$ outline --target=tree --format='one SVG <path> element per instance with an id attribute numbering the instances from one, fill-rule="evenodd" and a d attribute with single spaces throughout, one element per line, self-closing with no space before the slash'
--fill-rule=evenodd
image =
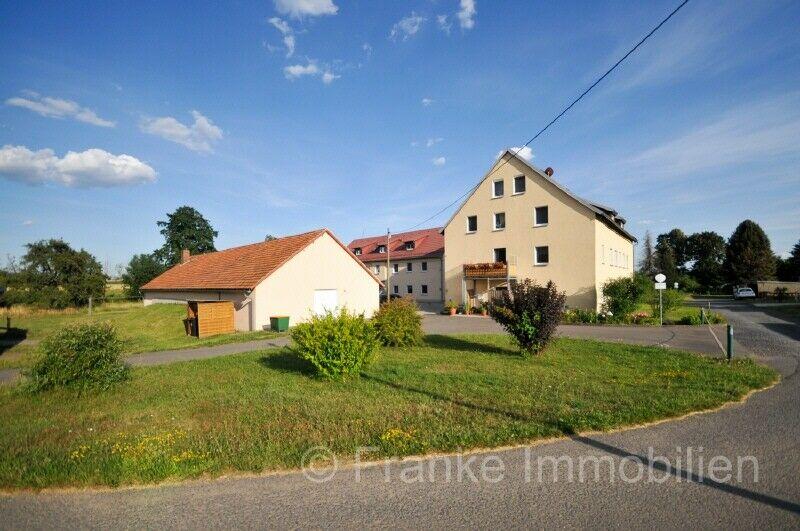
<path id="1" fill-rule="evenodd" d="M 103 296 L 107 278 L 102 269 L 102 265 L 89 253 L 83 249 L 76 251 L 62 240 L 51 239 L 28 244 L 26 253 L 21 260 L 18 287 L 24 295 L 24 302 L 46 307 L 60 308 L 86 305 L 90 297 L 99 298 Z"/>
<path id="2" fill-rule="evenodd" d="M 718 290 L 724 283 L 723 265 L 726 257 L 726 243 L 722 236 L 712 231 L 705 231 L 689 236 L 687 244 L 689 259 L 692 263 L 691 275 L 699 284 L 703 291 L 707 292 Z"/>
<path id="3" fill-rule="evenodd" d="M 218 232 L 214 230 L 210 223 L 194 208 L 187 206 L 181 206 L 172 213 L 167 215 L 167 221 L 158 221 L 157 225 L 162 228 L 160 232 L 165 238 L 164 246 L 154 252 L 155 257 L 165 265 L 170 267 L 180 262 L 183 249 L 187 249 L 193 254 L 197 254 L 215 251 L 214 238 L 218 236 Z"/>
<path id="4" fill-rule="evenodd" d="M 665 234 L 661 234 L 657 238 L 656 248 L 659 253 L 667 246 L 672 249 L 672 255 L 676 268 L 681 272 L 686 272 L 686 262 L 690 259 L 688 251 L 688 238 L 681 229 L 675 228 Z"/>
<path id="5" fill-rule="evenodd" d="M 267 234 L 265 237 L 264 241 L 266 242 L 275 240 L 278 238 L 270 234 Z"/>
<path id="6" fill-rule="evenodd" d="M 800 281 L 800 239 L 793 247 L 789 257 L 785 261 L 785 273 L 789 278 L 785 280 L 794 281 Z"/>
<path id="7" fill-rule="evenodd" d="M 669 282 L 672 282 L 676 280 L 678 276 L 678 271 L 676 265 L 674 251 L 672 247 L 668 244 L 662 244 L 660 248 L 657 248 L 656 261 L 656 265 L 659 272 L 664 274 Z"/>
<path id="8" fill-rule="evenodd" d="M 726 254 L 725 268 L 729 281 L 735 284 L 750 284 L 760 280 L 769 280 L 774 278 L 776 266 L 769 239 L 761 227 L 756 223 L 750 220 L 745 220 L 739 224 L 729 239 Z"/>
<path id="9" fill-rule="evenodd" d="M 152 254 L 140 254 L 132 257 L 124 272 L 121 276 L 125 288 L 126 294 L 130 297 L 141 297 L 142 295 L 139 288 L 160 274 L 165 270 L 165 265 Z"/>
<path id="10" fill-rule="evenodd" d="M 654 250 L 651 235 L 649 231 L 646 231 L 643 244 L 642 257 L 639 264 L 639 271 L 648 277 L 652 277 L 657 273 L 656 258 L 656 254 Z"/>

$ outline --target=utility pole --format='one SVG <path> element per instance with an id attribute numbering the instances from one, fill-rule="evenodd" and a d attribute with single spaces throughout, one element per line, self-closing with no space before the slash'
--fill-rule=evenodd
<path id="1" fill-rule="evenodd" d="M 386 254 L 387 256 L 386 264 L 387 268 L 386 277 L 386 301 L 388 302 L 391 296 L 390 291 L 390 238 L 390 230 L 391 229 L 387 228 Z"/>

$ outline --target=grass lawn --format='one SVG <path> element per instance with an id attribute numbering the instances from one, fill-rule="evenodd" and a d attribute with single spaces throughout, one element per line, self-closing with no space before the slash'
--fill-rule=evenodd
<path id="1" fill-rule="evenodd" d="M 532 359 L 519 358 L 506 335 L 479 336 L 428 336 L 424 345 L 413 349 L 385 349 L 360 378 L 342 382 L 318 380 L 285 348 L 133 370 L 132 381 L 107 392 L 82 397 L 60 390 L 33 396 L 24 394 L 19 387 L 0 387 L 0 488 L 140 484 L 241 471 L 253 472 L 299 467 L 305 450 L 321 444 L 350 461 L 357 446 L 376 446 L 373 458 L 503 445 L 590 430 L 603 430 L 681 415 L 694 410 L 713 408 L 773 382 L 777 374 L 746 359 L 728 365 L 721 361 L 670 350 L 562 338 L 555 341 L 546 353 Z"/>
<path id="2" fill-rule="evenodd" d="M 185 335 L 183 320 L 186 315 L 185 305 L 175 304 L 157 304 L 145 307 L 140 303 L 120 303 L 105 305 L 94 310 L 91 318 L 86 309 L 60 311 L 40 312 L 18 315 L 12 314 L 12 328 L 25 330 L 25 338 L 31 340 L 40 340 L 64 325 L 81 322 L 98 321 L 111 321 L 116 327 L 120 337 L 125 343 L 125 352 L 129 354 L 141 352 L 195 347 L 275 337 L 276 333 L 269 331 L 263 331 L 231 334 L 200 339 Z M 20 343 L 13 346 L 0 346 L 0 369 L 12 367 L 25 367 L 31 364 L 37 349 L 35 344 Z M 0 313 L 0 323 L 5 327 L 5 314 Z M 0 340 L 8 338 L 4 334 L 0 334 Z"/>
<path id="3" fill-rule="evenodd" d="M 688 316 L 693 317 L 699 317 L 701 307 L 697 306 L 682 305 L 664 313 L 664 324 L 677 324 L 683 318 Z M 644 312 L 649 315 L 653 315 L 651 304 L 642 303 L 637 306 L 636 312 Z M 659 314 L 657 308 L 654 317 L 654 324 L 658 324 Z M 723 317 L 716 312 L 715 313 L 712 306 L 712 312 L 719 316 L 720 320 L 722 323 L 726 322 Z"/>

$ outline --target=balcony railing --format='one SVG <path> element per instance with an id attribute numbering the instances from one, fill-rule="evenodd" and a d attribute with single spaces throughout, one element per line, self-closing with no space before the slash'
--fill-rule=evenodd
<path id="1" fill-rule="evenodd" d="M 510 266 L 503 262 L 494 262 L 491 263 L 464 264 L 463 268 L 464 272 L 464 277 L 467 279 L 507 278 L 513 270 L 509 270 Z"/>

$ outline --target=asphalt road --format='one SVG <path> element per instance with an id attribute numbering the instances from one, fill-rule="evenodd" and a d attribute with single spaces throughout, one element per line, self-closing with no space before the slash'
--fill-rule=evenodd
<path id="1" fill-rule="evenodd" d="M 321 527 L 481 527 L 609 527 L 796 528 L 800 526 L 800 407 L 800 379 L 795 375 L 800 352 L 798 324 L 769 315 L 744 304 L 724 303 L 722 310 L 733 324 L 740 342 L 783 373 L 781 384 L 753 395 L 746 402 L 709 413 L 615 433 L 587 435 L 526 447 L 477 453 L 459 457 L 442 457 L 367 467 L 340 467 L 329 480 L 317 483 L 300 473 L 219 479 L 148 488 L 14 495 L 0 498 L 0 527 L 208 528 Z M 580 463 L 599 463 L 597 474 L 592 466 L 583 467 L 584 475 L 579 474 Z M 555 479 L 552 475 L 554 464 L 551 459 L 561 459 Z M 732 466 L 730 479 L 726 477 L 728 463 Z M 573 463 L 573 473 L 569 474 L 568 461 Z"/>

